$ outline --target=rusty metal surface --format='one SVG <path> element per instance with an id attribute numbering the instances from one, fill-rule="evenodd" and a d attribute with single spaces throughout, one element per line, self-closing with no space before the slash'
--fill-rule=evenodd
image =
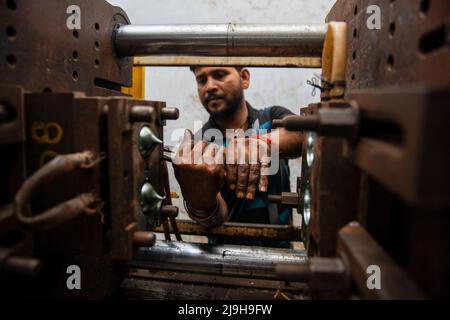
<path id="1" fill-rule="evenodd" d="M 150 126 L 161 137 L 164 120 L 160 118 L 159 112 L 164 103 L 136 100 L 124 97 L 88 97 L 81 93 L 32 93 L 25 96 L 27 152 L 27 167 L 29 175 L 57 155 L 86 150 L 102 156 L 103 160 L 88 171 L 68 173 L 61 177 L 57 177 L 49 184 L 43 184 L 32 199 L 32 210 L 34 214 L 81 193 L 88 192 L 94 194 L 102 200 L 103 206 L 98 207 L 102 214 L 91 216 L 78 216 L 69 223 L 34 235 L 34 255 L 42 259 L 53 271 L 53 276 L 48 273 L 48 266 L 42 278 L 54 282 L 58 277 L 63 283 L 65 263 L 69 265 L 78 263 L 86 268 L 83 272 L 89 273 L 88 277 L 94 277 L 97 288 L 78 294 L 65 293 L 67 298 L 88 297 L 101 297 L 115 290 L 115 281 L 121 277 L 114 269 L 113 259 L 129 259 L 138 245 L 148 244 L 154 240 L 148 232 L 146 239 L 136 239 L 137 231 L 153 227 L 142 224 L 139 196 L 140 189 L 146 177 L 162 195 L 163 180 L 160 175 L 162 144 L 147 156 L 143 156 L 139 150 L 139 129 L 145 125 Z M 130 111 L 134 106 L 152 106 L 155 117 L 149 122 L 131 122 Z M 50 296 L 65 289 L 53 282 L 46 294 Z M 157 223 L 158 217 L 151 216 L 153 223 Z M 29 294 L 33 295 L 32 287 Z"/>
<path id="2" fill-rule="evenodd" d="M 358 200 L 360 174 L 356 167 L 350 163 L 343 157 L 342 152 L 345 143 L 344 139 L 329 137 L 314 136 L 312 144 L 312 150 L 308 150 L 308 135 L 306 135 L 303 144 L 301 194 L 305 196 L 305 190 L 309 189 L 311 201 L 311 215 L 310 222 L 305 221 L 305 212 L 303 219 L 304 233 L 309 253 L 332 258 L 335 254 L 337 231 L 343 226 L 356 217 L 358 206 Z M 318 108 L 330 108 L 329 103 L 311 104 L 301 110 L 303 115 L 311 115 L 317 113 Z M 303 203 L 303 213 L 306 205 Z M 313 160 L 309 162 L 312 154 Z"/>
<path id="3" fill-rule="evenodd" d="M 287 283 L 283 281 L 278 281 L 258 279 L 249 279 L 226 277 L 215 275 L 197 274 L 191 273 L 175 272 L 160 270 L 142 270 L 138 269 L 129 273 L 129 277 L 121 283 L 120 298 L 127 299 L 183 299 L 208 300 L 212 299 L 227 300 L 227 299 L 250 300 L 258 299 L 265 300 L 274 300 L 279 289 L 284 293 L 287 298 L 293 300 L 311 300 L 308 286 L 304 284 L 294 283 Z"/>
<path id="4" fill-rule="evenodd" d="M 446 0 L 426 1 L 400 1 L 338 0 L 328 16 L 326 21 L 346 21 L 348 25 L 347 45 L 348 51 L 345 100 L 355 100 L 361 112 L 359 140 L 345 144 L 345 154 L 362 170 L 359 194 L 357 215 L 361 224 L 380 245 L 383 251 L 405 271 L 428 297 L 447 297 L 449 292 L 448 270 L 450 263 L 447 255 L 449 239 L 448 190 L 444 181 L 448 181 L 448 165 L 447 113 L 450 61 L 448 42 L 448 29 L 450 8 Z M 365 26 L 369 15 L 365 10 L 373 3 L 381 8 L 381 30 L 370 30 Z M 361 245 L 355 240 L 354 246 Z M 403 293 L 408 291 L 405 286 Z"/>
<path id="5" fill-rule="evenodd" d="M 30 175 L 47 162 L 59 154 L 67 154 L 89 150 L 97 155 L 105 150 L 100 136 L 102 111 L 102 105 L 98 99 L 85 99 L 83 94 L 65 93 L 58 94 L 50 93 L 33 93 L 26 95 L 25 102 L 26 109 L 27 157 L 27 175 Z M 101 215 L 90 216 L 84 215 L 74 219 L 70 225 L 64 225 L 57 228 L 35 236 L 36 244 L 39 250 L 69 254 L 78 254 L 103 255 L 104 243 L 102 236 L 103 225 Z M 90 192 L 99 195 L 103 200 L 107 199 L 107 191 L 100 181 L 106 162 L 100 162 L 98 166 L 86 171 L 78 171 L 56 178 L 50 183 L 43 184 L 35 193 L 31 201 L 32 214 L 42 211 L 71 198 L 76 194 Z"/>
<path id="6" fill-rule="evenodd" d="M 383 299 L 387 300 L 396 299 L 423 299 L 425 296 L 418 287 L 408 276 L 392 259 L 373 239 L 358 223 L 351 223 L 339 231 L 339 238 L 337 246 L 338 253 L 345 261 L 355 283 L 362 296 L 367 299 Z M 371 290 L 367 284 L 368 278 L 367 271 L 369 266 L 375 266 L 379 267 L 381 288 L 378 290 Z"/>
<path id="7" fill-rule="evenodd" d="M 347 47 L 349 52 L 347 62 L 347 94 L 351 94 L 353 90 L 362 88 L 396 86 L 406 84 L 425 84 L 429 85 L 440 84 L 450 84 L 448 73 L 450 66 L 450 53 L 445 34 L 445 28 L 450 22 L 450 10 L 447 0 L 422 1 L 418 0 L 399 0 L 394 2 L 387 0 L 338 0 L 327 16 L 326 21 L 346 21 L 348 25 Z M 381 29 L 370 30 L 366 26 L 367 19 L 371 16 L 366 11 L 369 5 L 378 5 L 381 10 Z M 426 38 L 429 33 L 438 30 L 438 36 Z M 433 48 L 435 49 L 429 50 L 424 48 Z"/>
<path id="8" fill-rule="evenodd" d="M 299 266 L 284 264 L 277 264 L 276 269 L 277 275 L 280 280 L 299 282 L 306 283 L 308 284 L 314 297 L 341 298 L 345 298 L 350 291 L 350 273 L 343 260 L 339 258 L 310 257 L 305 265 Z"/>
<path id="9" fill-rule="evenodd" d="M 400 89 L 382 89 L 358 91 L 354 91 L 350 96 L 357 101 L 361 111 L 360 139 L 354 146 L 348 145 L 345 153 L 350 159 L 384 185 L 391 191 L 401 197 L 410 205 L 431 210 L 449 208 L 450 204 L 448 195 L 450 191 L 448 184 L 450 173 L 447 169 L 450 158 L 450 141 L 445 134 L 446 129 L 449 125 L 450 112 L 444 102 L 450 100 L 450 87 L 420 88 L 404 87 Z"/>
<path id="10" fill-rule="evenodd" d="M 140 101 L 129 99 L 112 98 L 104 101 L 104 111 L 107 115 L 107 128 L 108 154 L 112 156 L 108 157 L 108 168 L 111 218 L 114 258 L 119 259 L 131 259 L 133 252 L 132 236 L 136 229 L 145 230 L 151 230 L 156 225 L 161 223 L 161 217 L 152 215 L 148 216 L 143 214 L 140 205 L 140 191 L 143 184 L 148 181 L 160 195 L 164 194 L 163 180 L 161 175 L 162 146 L 156 147 L 148 156 L 143 157 L 139 151 L 137 142 L 140 130 L 145 124 L 162 139 L 162 124 L 160 118 L 160 109 L 166 106 L 161 102 Z M 154 119 L 150 122 L 129 122 L 130 111 L 134 105 L 153 107 L 154 113 Z"/>
<path id="11" fill-rule="evenodd" d="M 236 223 L 226 222 L 223 226 L 209 229 L 191 220 L 176 220 L 179 231 L 181 234 L 192 235 L 217 236 L 240 237 L 262 239 L 269 239 L 283 241 L 302 241 L 301 229 L 297 227 L 277 225 L 264 225 L 254 224 Z M 153 230 L 156 232 L 164 232 L 163 227 L 158 227 Z M 170 229 L 173 233 L 173 228 Z"/>
<path id="12" fill-rule="evenodd" d="M 25 90 L 36 92 L 57 92 L 82 91 L 88 94 L 103 95 L 120 95 L 120 86 L 131 86 L 131 75 L 132 59 L 120 60 L 115 54 L 111 37 L 114 27 L 118 23 L 128 24 L 128 19 L 124 11 L 103 1 L 78 0 L 74 1 L 64 0 L 59 1 L 47 0 L 36 1 L 32 0 L 18 1 L 14 9 L 4 7 L 0 12 L 1 29 L 10 31 L 0 33 L 0 44 L 3 60 L 0 64 L 1 83 L 16 84 L 22 85 Z M 77 30 L 68 30 L 66 23 L 70 15 L 65 12 L 70 5 L 78 5 L 81 11 L 81 28 Z"/>
<path id="13" fill-rule="evenodd" d="M 0 207 L 11 204 L 13 201 L 15 193 L 26 178 L 25 149 L 23 143 L 25 140 L 25 124 L 24 101 L 24 89 L 18 86 L 4 85 L 0 85 L 0 155 Z"/>

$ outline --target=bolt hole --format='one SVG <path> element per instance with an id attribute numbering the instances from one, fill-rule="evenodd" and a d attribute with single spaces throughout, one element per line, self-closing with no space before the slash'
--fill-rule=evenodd
<path id="1" fill-rule="evenodd" d="M 128 171 L 126 170 L 124 170 L 123 175 L 124 179 L 128 179 Z"/>
<path id="2" fill-rule="evenodd" d="M 355 28 L 353 32 L 353 37 L 356 38 L 357 36 L 357 29 Z"/>
<path id="3" fill-rule="evenodd" d="M 14 68 L 16 65 L 17 61 L 15 56 L 13 55 L 8 55 L 6 58 L 7 62 L 9 67 Z"/>
<path id="4" fill-rule="evenodd" d="M 72 56 L 74 60 L 78 60 L 79 55 L 77 51 L 75 49 L 72 54 Z"/>
<path id="5" fill-rule="evenodd" d="M 389 33 L 391 37 L 394 36 L 396 28 L 396 26 L 394 22 L 392 22 L 389 27 Z"/>
<path id="6" fill-rule="evenodd" d="M 79 76 L 77 72 L 75 70 L 72 74 L 72 76 L 74 81 L 78 81 Z"/>
<path id="7" fill-rule="evenodd" d="M 12 26 L 7 26 L 6 31 L 6 33 L 9 39 L 11 40 L 15 39 L 16 35 L 16 31 L 14 27 Z"/>
<path id="8" fill-rule="evenodd" d="M 352 55 L 353 60 L 356 60 L 356 52 L 354 51 Z"/>
<path id="9" fill-rule="evenodd" d="M 79 34 L 77 30 L 73 30 L 73 34 L 74 38 L 77 38 L 75 39 L 79 38 Z"/>
<path id="10" fill-rule="evenodd" d="M 14 0 L 7 0 L 7 5 L 8 9 L 12 10 L 16 10 L 17 6 L 16 5 L 16 1 Z"/>
<path id="11" fill-rule="evenodd" d="M 352 74 L 351 79 L 354 80 L 355 80 L 355 74 Z"/>
<path id="12" fill-rule="evenodd" d="M 395 60 L 394 62 L 394 57 L 391 53 L 388 57 L 388 58 L 387 62 L 389 67 L 392 68 L 394 65 Z"/>
<path id="13" fill-rule="evenodd" d="M 421 40 L 420 38 L 419 48 L 422 53 L 428 54 L 445 46 L 447 41 L 447 33 L 446 29 L 447 29 L 445 25 L 443 25 L 438 28 L 429 32 L 422 36 Z"/>
<path id="14" fill-rule="evenodd" d="M 95 59 L 95 66 L 98 67 L 100 63 L 101 62 L 97 59 Z"/>
<path id="15" fill-rule="evenodd" d="M 52 89 L 48 87 L 44 88 L 42 92 L 47 93 L 51 93 L 52 91 Z"/>
<path id="16" fill-rule="evenodd" d="M 95 29 L 98 30 L 100 29 L 99 23 L 95 23 Z"/>
<path id="17" fill-rule="evenodd" d="M 358 11 L 358 6 L 356 5 L 354 9 L 354 15 L 357 15 Z"/>
<path id="18" fill-rule="evenodd" d="M 94 44 L 97 51 L 100 47 L 100 43 L 97 41 L 95 41 L 95 44 Z"/>
<path id="19" fill-rule="evenodd" d="M 428 13 L 430 6 L 430 1 L 428 0 L 422 0 L 420 4 L 420 12 L 424 15 L 426 15 Z"/>

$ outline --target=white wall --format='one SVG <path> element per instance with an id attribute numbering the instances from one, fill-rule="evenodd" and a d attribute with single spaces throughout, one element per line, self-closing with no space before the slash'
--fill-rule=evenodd
<path id="1" fill-rule="evenodd" d="M 108 0 L 111 4 L 119 6 L 128 14 L 132 24 L 163 24 L 186 23 L 285 23 L 318 24 L 324 23 L 325 17 L 335 1 L 331 0 L 317 0 L 311 1 L 299 0 L 166 0 Z M 174 144 L 169 139 L 174 129 L 182 127 L 193 129 L 193 120 L 199 120 L 206 121 L 208 116 L 197 96 L 196 87 L 193 75 L 187 67 L 177 68 L 157 68 L 153 67 L 146 70 L 146 99 L 167 101 L 168 106 L 178 107 L 180 111 L 180 119 L 176 121 L 169 121 L 164 133 L 166 144 Z M 306 80 L 311 79 L 315 73 L 320 74 L 320 69 L 259 69 L 251 68 L 251 86 L 246 92 L 246 99 L 256 108 L 261 108 L 272 105 L 283 105 L 298 114 L 300 108 L 310 103 L 318 101 L 319 93 L 315 98 L 311 96 L 312 88 L 306 84 Z M 295 177 L 299 175 L 299 160 L 295 165 L 291 164 L 292 172 L 292 185 L 295 186 Z M 171 172 L 171 187 L 179 193 L 179 188 Z M 176 200 L 181 210 L 183 204 Z"/>

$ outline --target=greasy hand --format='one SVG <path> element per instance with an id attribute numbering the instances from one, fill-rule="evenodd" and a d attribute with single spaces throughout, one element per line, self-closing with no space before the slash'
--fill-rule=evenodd
<path id="1" fill-rule="evenodd" d="M 205 141 L 199 141 L 194 145 L 193 135 L 190 130 L 186 130 L 183 141 L 178 150 L 173 165 L 176 179 L 179 183 L 184 198 L 193 209 L 209 211 L 214 209 L 216 205 L 216 198 L 224 183 L 225 170 L 222 159 L 223 155 L 223 149 L 214 144 L 210 144 Z"/>
<path id="2" fill-rule="evenodd" d="M 254 199 L 257 188 L 262 192 L 266 192 L 268 185 L 268 175 L 264 174 L 263 169 L 269 167 L 270 159 L 270 144 L 262 140 L 254 138 L 235 138 L 227 145 L 226 152 L 226 178 L 228 185 L 231 190 L 236 190 L 236 194 L 238 198 L 246 198 L 250 200 Z"/>

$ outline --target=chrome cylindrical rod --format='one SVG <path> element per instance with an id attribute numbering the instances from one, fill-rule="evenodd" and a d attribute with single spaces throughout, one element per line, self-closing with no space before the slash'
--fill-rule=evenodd
<path id="1" fill-rule="evenodd" d="M 126 265 L 131 267 L 202 273 L 238 277 L 252 278 L 277 279 L 275 268 L 276 264 L 286 264 L 303 265 L 307 263 L 307 256 L 304 250 L 296 250 L 227 245 L 213 245 L 178 242 L 156 241 L 155 246 L 148 248 L 140 248 L 132 261 L 127 261 Z"/>
<path id="2" fill-rule="evenodd" d="M 119 56 L 173 55 L 190 56 L 218 56 L 225 57 L 229 56 L 278 57 L 321 57 L 325 35 L 327 29 L 326 25 L 274 24 L 230 24 L 187 24 L 165 25 L 124 25 L 117 29 L 115 35 L 115 46 Z"/>

